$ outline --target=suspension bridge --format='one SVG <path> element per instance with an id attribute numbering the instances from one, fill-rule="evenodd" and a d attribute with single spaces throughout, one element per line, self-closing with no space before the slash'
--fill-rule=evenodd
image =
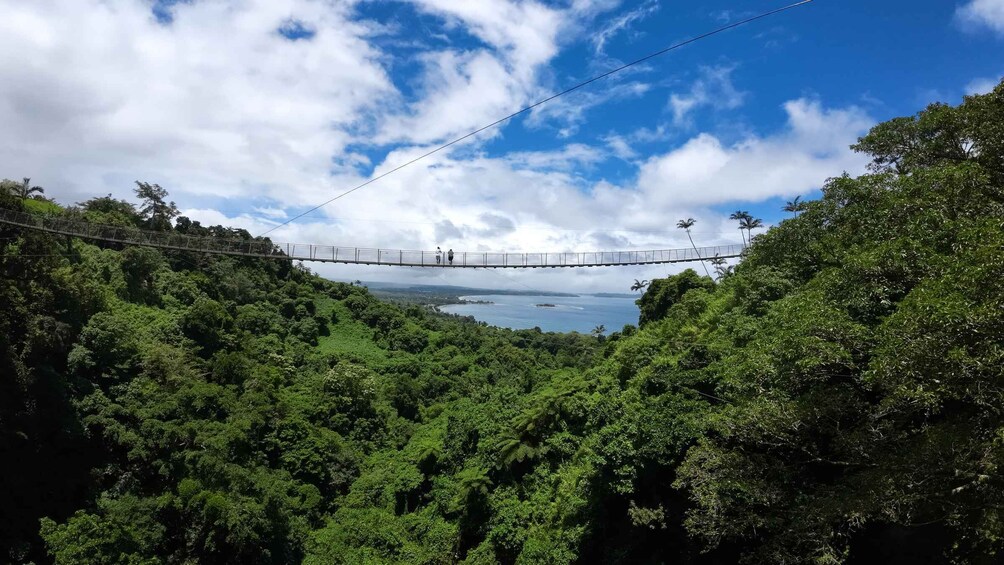
<path id="1" fill-rule="evenodd" d="M 190 252 L 259 258 L 353 264 L 440 268 L 527 268 L 602 267 L 692 262 L 717 258 L 735 258 L 741 255 L 746 246 L 740 244 L 706 247 L 635 251 L 554 252 L 521 253 L 456 251 L 451 261 L 445 253 L 438 256 L 435 251 L 350 247 L 297 243 L 275 243 L 266 238 L 240 239 L 190 236 L 173 232 L 160 232 L 97 224 L 60 217 L 34 214 L 8 209 L 0 209 L 0 223 L 38 231 L 90 240 Z"/>

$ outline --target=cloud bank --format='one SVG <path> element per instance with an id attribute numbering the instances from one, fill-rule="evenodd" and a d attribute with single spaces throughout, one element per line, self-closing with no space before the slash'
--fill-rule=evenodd
<path id="1" fill-rule="evenodd" d="M 624 8 L 598 38 L 585 31 L 598 16 L 619 9 L 617 0 L 578 0 L 562 7 L 512 0 L 417 0 L 408 7 L 438 22 L 449 40 L 410 54 L 392 51 L 386 40 L 402 31 L 362 16 L 360 3 L 319 0 L 199 0 L 171 5 L 169 22 L 154 16 L 148 0 L 0 0 L 0 124 L 0 176 L 31 176 L 60 201 L 71 202 L 107 193 L 129 197 L 134 179 L 156 182 L 169 189 L 185 214 L 204 223 L 235 225 L 259 234 L 304 209 L 424 153 L 443 140 L 483 125 L 552 90 L 554 78 L 547 70 L 567 44 L 580 40 L 601 52 L 609 40 L 655 10 L 655 4 Z M 593 141 L 561 141 L 607 103 L 641 98 L 656 87 L 638 75 L 542 109 L 518 126 L 505 126 L 401 171 L 271 234 L 276 240 L 411 249 L 448 248 L 475 251 L 571 251 L 681 247 L 690 244 L 675 224 L 680 217 L 696 217 L 695 239 L 703 245 L 737 242 L 736 229 L 713 207 L 728 202 L 753 202 L 808 193 L 830 176 L 863 170 L 863 160 L 847 148 L 874 121 L 857 107 L 832 108 L 810 98 L 794 98 L 776 111 L 785 121 L 776 131 L 751 133 L 735 141 L 705 130 L 671 140 L 667 130 L 705 108 L 724 111 L 739 109 L 744 99 L 727 65 L 704 68 L 693 84 L 670 97 L 667 113 L 649 127 L 609 134 Z M 519 280 L 551 287 L 611 288 L 634 273 L 598 271 L 531 273 Z M 488 144 L 517 127 L 558 140 L 548 149 L 491 149 Z M 385 268 L 321 267 L 317 270 L 334 277 L 379 280 L 394 276 Z M 497 275 L 451 274 L 453 283 L 511 286 Z M 597 172 L 612 159 L 626 162 L 627 172 L 614 181 Z M 443 273 L 416 272 L 405 276 L 442 279 Z M 403 76 L 397 69 L 406 62 L 415 71 Z"/>
<path id="2" fill-rule="evenodd" d="M 1004 35 L 1004 0 L 970 0 L 969 2 L 959 7 L 956 12 L 956 17 L 965 25 L 977 28 L 988 28 L 999 34 Z"/>

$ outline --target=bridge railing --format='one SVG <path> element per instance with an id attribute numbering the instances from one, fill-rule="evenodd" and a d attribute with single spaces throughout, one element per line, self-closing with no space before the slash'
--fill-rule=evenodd
<path id="1" fill-rule="evenodd" d="M 452 261 L 445 252 L 438 259 L 434 251 L 344 247 L 303 244 L 275 244 L 281 255 L 304 260 L 382 265 L 458 268 L 499 267 L 518 268 L 577 267 L 685 262 L 711 259 L 717 256 L 729 258 L 739 256 L 745 247 L 741 245 L 643 251 L 531 253 L 473 252 L 455 252 Z"/>
<path id="2" fill-rule="evenodd" d="M 38 215 L 9 209 L 0 209 L 0 222 L 60 234 L 89 239 L 178 250 L 229 255 L 274 258 L 289 258 L 301 260 L 382 265 L 456 268 L 529 268 L 602 266 L 683 262 L 722 257 L 737 257 L 744 251 L 743 245 L 657 250 L 542 253 L 455 252 L 452 262 L 446 253 L 438 255 L 433 251 L 349 247 L 292 243 L 275 243 L 265 238 L 239 239 L 188 236 L 174 232 L 158 232 L 129 227 L 100 225 L 59 216 Z"/>

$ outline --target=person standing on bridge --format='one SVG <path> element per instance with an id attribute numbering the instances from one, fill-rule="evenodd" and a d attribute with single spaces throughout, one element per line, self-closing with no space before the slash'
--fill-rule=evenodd
<path id="1" fill-rule="evenodd" d="M 437 250 L 435 254 L 436 258 L 436 261 L 437 265 L 441 264 L 442 260 L 442 253 L 441 248 L 437 245 Z"/>
<path id="2" fill-rule="evenodd" d="M 451 247 L 448 252 L 447 258 L 450 265 L 452 266 L 453 261 L 454 257 L 454 252 Z"/>

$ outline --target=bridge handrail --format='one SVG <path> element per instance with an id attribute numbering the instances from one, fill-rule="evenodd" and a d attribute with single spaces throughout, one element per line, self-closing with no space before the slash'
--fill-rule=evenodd
<path id="1" fill-rule="evenodd" d="M 242 239 L 191 236 L 174 232 L 160 232 L 127 227 L 98 224 L 56 216 L 34 214 L 0 207 L 0 222 L 38 230 L 83 238 L 177 250 L 262 258 L 283 258 L 312 261 L 424 267 L 511 268 L 580 267 L 649 264 L 696 261 L 720 257 L 727 258 L 740 256 L 746 246 L 737 244 L 696 248 L 631 251 L 535 252 L 505 252 L 467 251 L 455 252 L 452 263 L 445 252 L 437 258 L 435 251 L 333 246 L 298 243 L 276 243 L 266 238 Z"/>

